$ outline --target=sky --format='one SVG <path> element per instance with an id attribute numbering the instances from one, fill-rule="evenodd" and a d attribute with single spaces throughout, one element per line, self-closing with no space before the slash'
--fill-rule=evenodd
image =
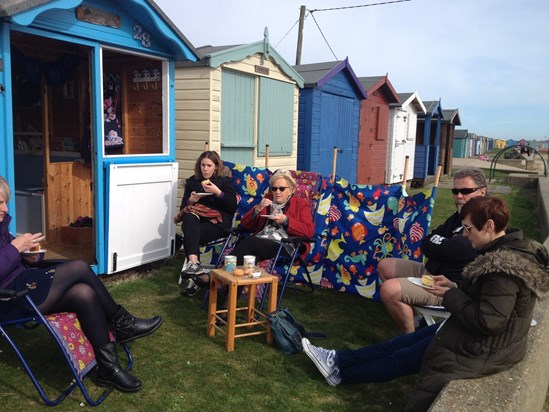
<path id="1" fill-rule="evenodd" d="M 547 0 L 413 0 L 387 4 L 378 4 L 392 0 L 200 0 L 154 0 L 194 47 L 246 44 L 262 40 L 264 31 L 268 26 L 269 42 L 289 64 L 295 65 L 300 7 L 304 4 L 307 9 L 303 37 L 302 64 L 348 59 L 357 77 L 388 75 L 389 80 L 398 93 L 417 92 L 423 101 L 440 100 L 443 109 L 458 109 L 461 123 L 457 128 L 484 136 L 501 139 L 549 140 L 549 4 Z M 356 6 L 369 6 L 327 11 L 321 9 Z"/>

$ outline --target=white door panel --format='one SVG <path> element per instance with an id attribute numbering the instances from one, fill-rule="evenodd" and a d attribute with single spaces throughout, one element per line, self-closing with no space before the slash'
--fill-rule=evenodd
<path id="1" fill-rule="evenodd" d="M 108 273 L 113 273 L 165 258 L 171 255 L 172 243 L 175 237 L 175 226 L 171 220 L 176 212 L 178 168 L 178 163 L 161 163 L 159 164 L 118 164 L 109 166 L 109 192 L 107 209 L 108 229 Z"/>

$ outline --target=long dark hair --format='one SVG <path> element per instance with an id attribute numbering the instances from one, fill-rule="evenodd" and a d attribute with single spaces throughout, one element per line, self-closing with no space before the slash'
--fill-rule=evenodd
<path id="1" fill-rule="evenodd" d="M 203 178 L 201 170 L 201 161 L 205 158 L 209 159 L 215 164 L 216 168 L 215 173 L 214 171 L 213 177 L 218 177 L 222 172 L 224 168 L 224 164 L 218 153 L 215 151 L 208 151 L 203 152 L 199 157 L 196 162 L 194 169 L 194 173 L 195 177 L 199 179 Z"/>

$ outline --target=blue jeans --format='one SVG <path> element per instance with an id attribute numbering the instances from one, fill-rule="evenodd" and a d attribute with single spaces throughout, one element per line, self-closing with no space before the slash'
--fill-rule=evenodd
<path id="1" fill-rule="evenodd" d="M 424 354 L 440 324 L 434 324 L 411 333 L 398 336 L 388 341 L 354 350 L 336 351 L 336 364 L 339 368 L 342 382 L 347 384 L 352 383 L 383 382 L 399 377 L 419 372 Z"/>

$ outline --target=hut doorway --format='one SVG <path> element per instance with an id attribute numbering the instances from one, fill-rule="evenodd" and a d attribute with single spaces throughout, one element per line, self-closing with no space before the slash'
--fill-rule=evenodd
<path id="1" fill-rule="evenodd" d="M 17 232 L 43 232 L 46 236 L 45 247 L 48 251 L 47 258 L 83 259 L 91 264 L 94 259 L 93 227 L 94 223 L 92 135 L 90 117 L 90 47 L 14 31 L 11 35 L 11 42 L 13 82 L 12 86 L 13 112 L 14 163 L 17 217 Z"/>

